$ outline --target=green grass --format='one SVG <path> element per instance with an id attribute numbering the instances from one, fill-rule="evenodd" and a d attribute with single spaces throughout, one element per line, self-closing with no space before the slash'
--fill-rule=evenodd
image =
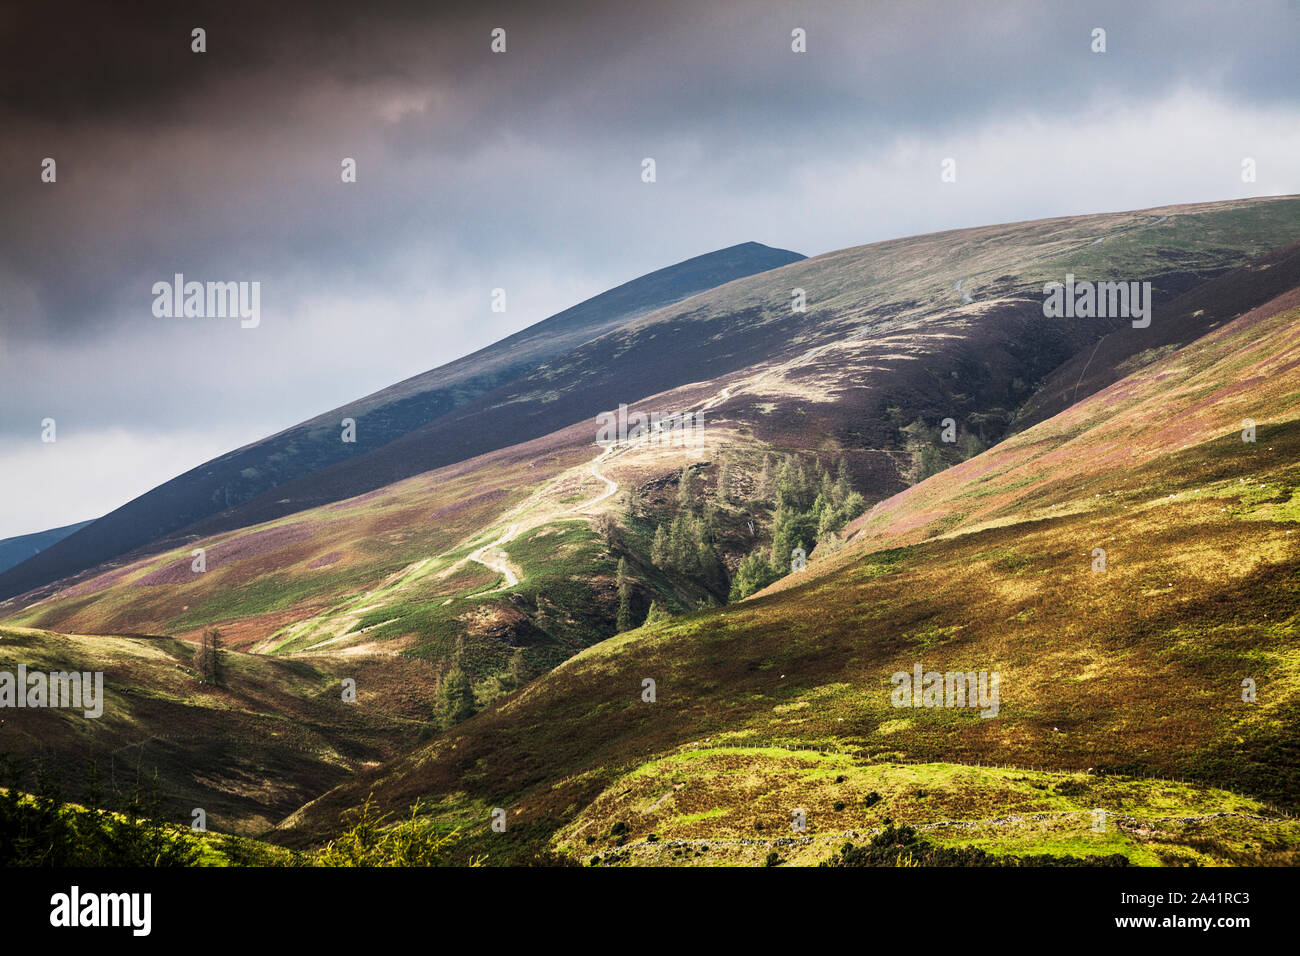
<path id="1" fill-rule="evenodd" d="M 1278 849 L 1300 838 L 1300 821 L 1275 816 L 1261 821 L 1268 811 L 1258 803 L 1231 793 L 1169 781 L 946 764 L 874 764 L 846 755 L 768 748 L 699 747 L 651 761 L 616 779 L 554 838 L 556 848 L 577 857 L 625 846 L 629 862 L 660 863 L 666 849 L 645 840 L 653 832 L 661 843 L 675 841 L 720 848 L 730 844 L 729 862 L 757 865 L 780 838 L 793 836 L 791 810 L 804 810 L 807 842 L 782 849 L 796 863 L 818 862 L 843 840 L 879 831 L 887 820 L 920 828 L 926 840 L 946 846 L 974 846 L 998 855 L 1123 855 L 1136 865 L 1158 865 L 1173 860 L 1209 865 L 1243 861 L 1286 862 L 1291 852 Z M 1099 808 L 1108 814 L 1101 832 L 1094 832 Z"/>

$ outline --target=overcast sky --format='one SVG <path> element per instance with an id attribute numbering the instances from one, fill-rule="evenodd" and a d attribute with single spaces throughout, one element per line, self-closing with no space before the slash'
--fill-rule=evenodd
<path id="1" fill-rule="evenodd" d="M 1300 191 L 1300 2 L 1118 2 L 930 3 L 810 2 L 427 3 L 224 2 L 146 5 L 33 3 L 0 7 L 0 353 L 0 538 L 95 517 L 204 460 L 478 348 L 623 281 L 703 252 L 750 240 L 809 254 L 958 226 Z M 237 319 L 155 318 L 151 287 L 180 271 L 189 279 L 261 281 L 261 326 L 244 330 Z M 342 158 L 357 159 L 357 183 L 341 182 Z M 956 158 L 957 182 L 941 183 L 940 161 Z M 492 288 L 507 289 L 507 313 L 491 311 Z M 642 158 L 656 159 L 657 183 L 641 182 Z M 490 51 L 492 28 L 506 29 L 506 53 Z M 1257 182 L 1241 182 L 1242 158 L 1256 159 Z M 191 52 L 193 27 L 205 28 L 207 53 Z M 42 419 L 57 420 L 57 442 L 41 442 Z M 791 52 L 793 28 L 806 29 L 807 53 Z M 57 160 L 57 182 L 41 182 L 43 158 Z M 1091 52 L 1093 28 L 1106 29 L 1106 53 Z"/>

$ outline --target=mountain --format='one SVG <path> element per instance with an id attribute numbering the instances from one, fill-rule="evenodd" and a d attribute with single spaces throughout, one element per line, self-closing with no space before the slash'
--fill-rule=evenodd
<path id="1" fill-rule="evenodd" d="M 339 463 L 98 566 L 0 605 L 6 625 L 83 635 L 165 634 L 181 648 L 215 625 L 240 658 L 343 669 L 380 660 L 397 667 L 388 692 L 424 702 L 427 746 L 409 742 L 383 767 L 342 766 L 344 785 L 295 812 L 273 835 L 287 844 L 319 843 L 372 788 L 385 809 L 405 811 L 421 794 L 435 799 L 437 825 L 465 827 L 464 851 L 503 861 L 549 854 L 606 862 L 821 861 L 845 841 L 885 834 L 885 817 L 925 829 L 917 854 L 974 852 L 1210 863 L 1285 861 L 1297 836 L 1276 810 L 1289 807 L 1293 574 L 1289 567 L 1290 426 L 1297 395 L 1293 340 L 1300 200 L 1280 197 L 956 230 L 843 250 L 728 283 L 625 323 L 355 461 Z M 891 708 L 890 675 L 933 665 L 1003 675 L 1001 717 Z M 1070 275 L 1152 283 L 1152 324 L 1134 329 L 1128 318 L 1069 320 L 1044 317 L 1044 284 Z M 688 443 L 648 436 L 599 445 L 595 415 L 626 402 L 632 411 L 701 413 Z M 811 811 L 812 839 L 776 844 L 792 806 Z M 495 842 L 481 824 L 493 807 L 511 807 L 512 840 Z M 1098 805 L 1122 815 L 1115 831 L 1096 841 L 1085 818 Z M 281 786 L 303 794 L 321 780 L 309 766 L 293 765 Z M 1258 682 L 1260 708 L 1237 711 L 1244 677 Z M 1195 511 L 1176 498 L 1184 481 L 1212 498 Z M 1258 443 L 1230 442 L 1243 418 L 1258 422 Z M 1091 577 L 1092 548 L 1106 547 L 1110 577 Z M 811 552 L 808 571 L 788 573 L 794 544 Z M 794 289 L 805 290 L 807 312 L 791 310 Z M 656 681 L 656 703 L 642 701 L 646 677 Z"/>
<path id="2" fill-rule="evenodd" d="M 1276 199 L 1227 202 L 958 230 L 841 250 L 731 282 L 643 315 L 373 451 L 303 477 L 151 543 L 148 548 L 0 605 L 15 623 L 57 630 L 164 633 L 193 637 L 205 626 L 221 626 L 239 646 L 295 650 L 338 639 L 343 646 L 378 642 L 443 659 L 461 636 L 480 648 L 484 681 L 523 646 L 541 669 L 612 633 L 618 604 L 610 547 L 584 526 L 599 512 L 616 512 L 625 530 L 617 552 L 632 561 L 636 579 L 631 610 L 641 619 L 652 601 L 679 611 L 727 598 L 727 582 L 745 555 L 764 541 L 775 517 L 772 506 L 719 507 L 711 533 L 719 569 L 709 581 L 656 568 L 649 553 L 657 525 L 672 526 L 678 473 L 688 464 L 711 491 L 724 459 L 741 483 L 757 481 L 764 455 L 795 453 L 832 470 L 841 457 L 855 490 L 873 503 L 1006 437 L 1066 390 L 1082 397 L 1128 363 L 1191 338 L 1269 297 L 1286 269 L 1275 250 L 1300 233 L 1300 200 Z M 685 458 L 672 449 L 623 449 L 605 465 L 595 465 L 595 415 L 622 403 L 651 412 L 707 408 L 699 455 Z M 1042 316 L 1043 284 L 1071 273 L 1152 282 L 1154 319 L 1142 330 L 1123 317 L 1069 322 Z M 511 532 L 518 533 L 504 548 L 520 564 L 530 548 L 537 559 L 518 587 L 497 589 L 495 571 L 469 557 Z M 945 446 L 932 440 L 947 417 L 960 427 L 962 441 Z M 621 490 L 580 514 L 571 509 L 608 488 L 597 469 Z M 568 561 L 548 560 L 547 538 L 568 543 Z M 191 550 L 208 552 L 207 572 L 191 574 Z M 791 310 L 791 289 L 804 289 L 808 311 Z M 1087 382 L 1073 370 L 1091 359 Z"/>
<path id="3" fill-rule="evenodd" d="M 24 561 L 70 535 L 89 525 L 91 520 L 73 524 L 40 532 L 17 536 L 0 540 L 0 573 Z"/>
<path id="4" fill-rule="evenodd" d="M 836 549 L 748 601 L 655 622 L 592 647 L 408 755 L 361 775 L 294 814 L 276 830 L 278 841 L 309 845 L 332 831 L 340 812 L 370 795 L 386 810 L 430 800 L 433 821 L 464 828 L 463 850 L 503 862 L 556 853 L 592 864 L 697 865 L 826 860 L 846 842 L 925 860 L 982 853 L 1030 859 L 1119 855 L 1137 864 L 1294 864 L 1299 843 L 1296 723 L 1300 715 L 1300 541 L 1300 279 L 1293 271 L 1289 291 L 1134 369 L 1093 396 L 874 506 Z M 893 690 L 920 665 L 925 671 L 999 674 L 999 700 L 987 717 L 972 707 L 898 707 Z M 489 812 L 506 808 L 509 838 L 490 832 Z M 806 832 L 790 832 L 793 811 Z"/>
<path id="5" fill-rule="evenodd" d="M 646 313 L 719 284 L 803 259 L 799 254 L 749 242 L 687 260 L 618 286 L 474 353 L 380 391 L 206 463 L 140 496 L 18 566 L 0 574 L 0 598 L 10 597 L 109 560 L 202 519 L 264 493 L 330 465 L 377 449 L 572 349 Z M 347 416 L 358 421 L 355 444 L 340 441 L 340 422 Z M 502 447 L 489 438 L 484 447 Z"/>
<path id="6" fill-rule="evenodd" d="M 194 639 L 205 626 L 220 626 L 235 646 L 282 651 L 380 646 L 445 662 L 464 640 L 486 703 L 515 650 L 522 648 L 535 674 L 614 632 L 619 600 L 615 573 L 618 556 L 632 562 L 631 611 L 639 622 L 653 601 L 676 612 L 724 600 L 742 558 L 769 541 L 776 511 L 753 495 L 767 454 L 801 454 L 811 467 L 833 467 L 842 457 L 855 490 L 874 503 L 1008 435 L 1070 381 L 1087 393 L 1070 363 L 1091 360 L 1096 373 L 1142 360 L 1268 298 L 1296 263 L 1273 248 L 1300 232 L 1300 201 L 1267 199 L 987 227 L 884 242 L 818 257 L 730 283 L 639 318 L 375 451 L 294 482 L 116 561 L 3 605 L 14 624 L 82 633 L 166 633 Z M 1151 327 L 1134 330 L 1126 319 L 1063 322 L 1042 316 L 1042 284 L 1068 272 L 1143 277 L 1157 290 Z M 708 409 L 698 449 L 625 448 L 601 465 L 593 415 L 623 401 L 643 410 Z M 679 474 L 686 465 L 715 499 L 709 534 L 718 566 L 711 579 L 654 564 L 651 545 L 658 526 L 675 527 Z M 715 491 L 724 461 L 748 497 L 718 502 Z M 481 550 L 513 561 L 520 584 L 500 588 L 504 564 L 472 559 Z M 618 542 L 602 540 L 589 525 L 603 511 L 622 527 Z M 960 426 L 961 442 L 940 444 L 937 426 L 947 417 Z M 791 288 L 807 291 L 808 312 L 790 312 Z M 195 547 L 206 551 L 206 571 L 191 571 Z M 970 303 L 947 280 L 959 271 Z M 809 548 L 819 534 L 814 526 L 802 532 Z"/>
<path id="7" fill-rule="evenodd" d="M 901 450 L 898 429 L 918 416 L 935 421 L 950 413 L 978 416 L 970 425 L 985 443 L 1009 433 L 1015 411 L 1031 399 L 1046 376 L 1130 323 L 1121 317 L 1083 322 L 1044 321 L 1042 285 L 1075 275 L 1150 281 L 1161 326 L 1169 303 L 1187 290 L 1295 239 L 1300 199 L 1282 198 L 1183 206 L 1008 224 L 912 237 L 832 252 L 728 283 L 637 318 L 383 446 L 312 473 L 185 529 L 200 536 L 260 522 L 354 495 L 515 443 L 536 439 L 606 410 L 700 383 L 724 383 L 775 364 L 775 379 L 808 391 L 809 399 L 794 416 L 749 415 L 775 442 L 797 445 L 819 407 L 831 417 L 816 429 L 846 451 L 866 493 L 899 490 L 907 480 L 889 456 Z M 792 311 L 793 290 L 804 290 L 808 311 Z M 1141 337 L 1120 340 L 1141 350 Z"/>

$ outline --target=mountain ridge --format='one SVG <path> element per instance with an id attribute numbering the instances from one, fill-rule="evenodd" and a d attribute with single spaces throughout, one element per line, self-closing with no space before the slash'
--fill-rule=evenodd
<path id="1" fill-rule="evenodd" d="M 0 575 L 0 601 L 116 557 L 312 471 L 377 448 L 499 386 L 503 381 L 554 357 L 579 342 L 601 334 L 644 313 L 719 283 L 801 259 L 799 254 L 749 241 L 682 261 L 617 286 L 460 359 L 412 377 L 201 464 L 138 497 Z M 353 446 L 338 440 L 341 418 L 365 415 Z"/>

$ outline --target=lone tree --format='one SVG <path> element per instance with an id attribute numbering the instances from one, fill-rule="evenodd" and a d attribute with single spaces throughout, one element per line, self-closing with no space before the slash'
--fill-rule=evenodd
<path id="1" fill-rule="evenodd" d="M 607 547 L 612 547 L 617 543 L 618 521 L 610 512 L 602 512 L 593 518 L 592 523 L 593 528 L 602 539 Z"/>
<path id="2" fill-rule="evenodd" d="M 201 682 L 216 686 L 222 684 L 223 674 L 223 667 L 221 658 L 222 642 L 221 633 L 216 627 L 205 629 L 201 636 L 201 643 L 195 658 L 195 662 Z"/>
<path id="3" fill-rule="evenodd" d="M 448 728 L 466 719 L 474 714 L 476 705 L 472 679 L 463 665 L 464 653 L 464 642 L 462 637 L 458 642 L 450 667 L 442 676 L 439 682 L 437 706 L 437 712 L 443 728 Z"/>
<path id="4" fill-rule="evenodd" d="M 616 626 L 619 633 L 632 629 L 631 596 L 630 583 L 627 576 L 626 560 L 620 557 L 617 570 L 617 588 L 619 601 Z"/>
<path id="5" fill-rule="evenodd" d="M 509 679 L 516 688 L 521 687 L 529 681 L 530 668 L 522 648 L 517 648 L 513 653 L 509 662 Z"/>

